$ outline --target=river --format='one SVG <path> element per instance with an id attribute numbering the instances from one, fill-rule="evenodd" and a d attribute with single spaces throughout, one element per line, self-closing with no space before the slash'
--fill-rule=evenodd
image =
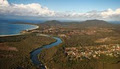
<path id="1" fill-rule="evenodd" d="M 45 45 L 35 50 L 30 53 L 30 57 L 32 61 L 32 63 L 41 69 L 46 69 L 44 64 L 40 61 L 39 62 L 38 56 L 43 49 L 47 49 L 52 47 L 55 46 L 60 45 L 58 44 L 62 43 L 62 40 L 60 38 L 56 37 L 51 37 L 53 38 L 57 41 L 48 45 Z M 47 37 L 49 37 L 48 35 Z"/>

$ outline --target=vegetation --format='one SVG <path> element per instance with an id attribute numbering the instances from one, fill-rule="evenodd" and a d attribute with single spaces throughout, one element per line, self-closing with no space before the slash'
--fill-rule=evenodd
<path id="1" fill-rule="evenodd" d="M 28 34 L 21 35 L 19 36 L 1 37 L 0 40 L 0 45 L 5 46 L 7 47 L 3 48 L 0 48 L 0 67 L 3 69 L 20 68 L 31 69 L 35 69 L 36 67 L 31 63 L 30 58 L 30 52 L 35 49 L 39 47 L 50 43 L 56 41 L 50 37 L 40 36 L 37 34 L 45 34 L 60 37 L 63 41 L 63 43 L 57 46 L 47 49 L 42 50 L 38 57 L 41 62 L 50 69 L 119 69 L 120 63 L 120 55 L 117 55 L 117 57 L 113 57 L 107 56 L 102 54 L 99 58 L 93 58 L 89 59 L 85 57 L 83 57 L 82 61 L 80 58 L 74 59 L 73 58 L 75 58 L 74 56 L 70 55 L 69 56 L 65 49 L 70 48 L 72 51 L 72 49 L 81 47 L 86 48 L 84 47 L 89 47 L 88 49 L 92 47 L 94 51 L 94 48 L 95 46 L 97 51 L 97 46 L 101 47 L 100 46 L 120 45 L 120 31 L 119 29 L 120 25 L 118 24 L 113 24 L 100 20 L 89 20 L 81 22 L 61 22 L 53 20 L 54 21 L 48 21 L 44 23 L 38 24 L 39 26 L 39 28 L 34 30 L 26 31 Z M 104 49 L 105 52 L 107 50 L 107 46 L 106 49 L 106 50 Z M 71 56 L 74 57 L 71 59 Z M 102 48 L 102 50 L 103 50 L 102 46 L 100 49 Z M 7 48 L 8 50 L 5 49 Z"/>
<path id="2" fill-rule="evenodd" d="M 29 69 L 36 69 L 36 68 L 32 63 L 30 59 L 30 52 L 35 49 L 44 45 L 49 44 L 52 42 L 56 41 L 55 40 L 49 37 L 40 36 L 36 36 L 36 33 L 33 33 L 29 34 L 16 36 L 2 37 L 0 39 L 0 44 L 5 44 L 3 45 L 5 49 L 6 46 L 8 47 L 7 49 L 9 50 L 4 49 L 6 50 L 4 50 L 0 49 L 0 69 L 17 69 L 15 68 L 22 69 L 20 68 Z M 10 48 L 12 47 L 16 49 L 17 50 L 11 50 Z"/>
<path id="3" fill-rule="evenodd" d="M 45 28 L 41 27 L 37 30 L 40 30 L 39 33 L 43 33 L 48 34 L 59 36 L 62 40 L 63 38 L 63 44 L 59 45 L 59 46 L 48 49 L 43 50 L 39 57 L 40 61 L 41 61 L 50 69 L 119 69 L 120 62 L 119 64 L 120 59 L 118 55 L 118 57 L 110 57 L 105 55 L 101 55 L 99 59 L 95 59 L 95 58 L 90 59 L 84 58 L 84 60 L 76 59 L 77 60 L 72 60 L 67 54 L 65 51 L 65 49 L 69 47 L 69 48 L 76 47 L 74 48 L 81 47 L 86 47 L 90 46 L 94 47 L 104 45 L 116 44 L 120 44 L 120 39 L 119 34 L 120 36 L 120 30 L 118 30 L 120 26 L 119 24 L 111 24 L 101 20 L 87 20 L 89 21 L 79 22 L 67 22 L 49 21 L 45 23 L 39 25 L 44 27 Z M 61 36 L 59 35 L 62 34 Z"/>

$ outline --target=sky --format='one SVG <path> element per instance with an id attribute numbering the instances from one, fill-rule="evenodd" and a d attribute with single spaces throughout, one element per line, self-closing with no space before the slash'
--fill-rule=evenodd
<path id="1" fill-rule="evenodd" d="M 92 10 L 96 10 L 100 11 L 105 10 L 109 8 L 114 9 L 114 10 L 120 7 L 120 0 L 9 0 L 10 3 L 15 3 L 19 4 L 23 3 L 24 4 L 37 3 L 42 4 L 40 5 L 45 6 L 51 9 L 51 10 L 58 11 L 63 11 L 61 12 L 66 11 L 70 11 L 83 12 L 87 12 Z"/>
<path id="2" fill-rule="evenodd" d="M 23 17 L 28 17 L 28 18 L 32 17 L 32 18 L 34 17 L 38 19 L 64 19 L 81 20 L 94 19 L 107 20 L 111 20 L 111 21 L 113 20 L 120 21 L 120 0 L 0 0 L 0 16 L 3 17 L 3 16 L 6 17 L 18 17 L 16 18 Z"/>

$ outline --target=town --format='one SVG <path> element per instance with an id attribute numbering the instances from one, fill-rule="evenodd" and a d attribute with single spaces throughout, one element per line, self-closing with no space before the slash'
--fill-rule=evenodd
<path id="1" fill-rule="evenodd" d="M 65 49 L 65 53 L 72 58 L 71 59 L 71 60 L 80 59 L 81 60 L 85 58 L 89 59 L 93 58 L 100 59 L 98 58 L 102 55 L 104 55 L 112 57 L 118 57 L 120 54 L 120 45 L 118 44 L 110 44 L 108 45 L 94 46 L 79 47 L 69 47 Z"/>

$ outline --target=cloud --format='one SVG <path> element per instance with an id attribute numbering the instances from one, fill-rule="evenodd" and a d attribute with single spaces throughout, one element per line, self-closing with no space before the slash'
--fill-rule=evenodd
<path id="1" fill-rule="evenodd" d="M 82 20 L 87 19 L 96 19 L 109 20 L 119 20 L 120 22 L 120 8 L 119 8 L 115 10 L 109 9 L 103 11 L 99 11 L 95 10 L 84 13 L 76 13 L 72 12 L 72 13 L 63 14 L 65 18 L 66 17 L 71 18 L 84 19 Z"/>
<path id="2" fill-rule="evenodd" d="M 0 6 L 9 6 L 9 4 L 7 0 L 0 0 Z"/>
<path id="3" fill-rule="evenodd" d="M 109 9 L 105 11 L 101 12 L 101 16 L 102 14 L 103 18 L 107 18 L 113 16 L 120 15 L 120 8 L 119 8 L 114 11 L 111 9 Z"/>
<path id="4" fill-rule="evenodd" d="M 55 12 L 54 14 L 54 11 L 49 10 L 47 7 L 43 7 L 39 4 L 38 3 L 26 4 L 9 4 L 7 0 L 2 1 L 4 0 L 0 0 L 0 14 L 8 15 L 12 15 L 23 16 L 36 16 L 47 17 L 54 16 Z"/>
<path id="5" fill-rule="evenodd" d="M 95 19 L 110 20 L 119 20 L 120 22 L 120 8 L 116 9 L 117 10 L 108 9 L 103 11 L 99 11 L 95 10 L 84 13 L 78 12 L 72 12 L 74 11 L 70 12 L 56 12 L 51 10 L 46 7 L 41 6 L 39 3 L 25 4 L 9 4 L 7 0 L 0 0 L 0 15 L 9 16 L 7 15 L 16 16 L 27 16 L 27 17 L 31 16 L 38 17 L 43 18 L 41 17 L 46 18 L 51 18 L 56 19 L 56 18 L 60 19 L 64 18 L 62 19 L 78 19 L 82 20 L 91 19 Z"/>

